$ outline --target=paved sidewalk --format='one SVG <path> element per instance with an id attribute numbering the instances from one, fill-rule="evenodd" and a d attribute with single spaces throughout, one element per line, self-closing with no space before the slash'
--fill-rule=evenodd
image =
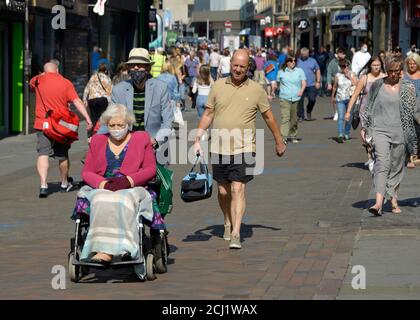
<path id="1" fill-rule="evenodd" d="M 419 270 L 420 262 L 420 209 L 417 205 L 420 203 L 419 182 L 420 173 L 419 169 L 407 169 L 400 191 L 400 205 L 403 212 L 398 215 L 392 214 L 389 202 L 385 207 L 385 214 L 381 217 L 374 217 L 364 210 L 362 214 L 362 222 L 361 229 L 356 238 L 356 242 L 344 283 L 339 295 L 338 299 L 420 299 L 420 274 Z M 366 271 L 366 290 L 353 290 L 351 284 L 356 272 L 352 274 L 352 269 L 355 265 L 364 267 Z M 372 200 L 367 203 L 359 203 L 355 205 L 364 209 L 374 204 L 374 193 L 372 189 L 368 197 Z"/>
<path id="2" fill-rule="evenodd" d="M 8 169 L 0 174 L 0 200 L 2 204 L 0 216 L 0 257 L 2 265 L 0 298 L 7 299 L 212 299 L 335 299 L 339 294 L 351 263 L 356 238 L 367 218 L 358 204 L 365 203 L 371 187 L 370 173 L 361 166 L 365 156 L 356 132 L 352 132 L 354 140 L 340 146 L 330 138 L 336 136 L 336 122 L 322 119 L 332 111 L 326 99 L 319 99 L 314 114 L 316 121 L 299 123 L 299 134 L 304 140 L 299 144 L 289 146 L 286 156 L 280 159 L 274 155 L 274 142 L 261 117 L 257 123 L 257 128 L 265 128 L 265 171 L 247 186 L 247 209 L 242 230 L 243 250 L 233 251 L 228 249 L 228 243 L 223 240 L 223 218 L 218 207 L 216 193 L 210 199 L 188 204 L 182 202 L 179 196 L 181 179 L 192 165 L 174 165 L 174 212 L 167 217 L 171 250 L 169 270 L 153 282 L 139 283 L 131 270 L 102 271 L 94 270 L 78 284 L 67 282 L 66 290 L 56 291 L 51 288 L 52 267 L 56 265 L 66 266 L 69 241 L 73 234 L 74 223 L 69 219 L 77 192 L 67 194 L 55 193 L 47 199 L 37 199 L 38 181 L 33 160 L 24 154 L 34 148 L 29 137 L 17 137 L 19 142 L 0 141 L 0 157 L 4 156 L 2 147 L 7 145 L 11 153 L 16 152 L 16 158 L 0 159 L 2 166 Z M 83 141 L 71 151 L 73 177 L 82 169 L 80 161 L 87 144 Z M 58 171 L 55 163 L 51 168 L 50 180 L 57 182 L 52 186 L 58 188 Z M 195 124 L 197 118 L 194 110 L 185 114 L 186 119 Z M 275 115 L 279 118 L 278 102 L 273 104 Z M 404 185 L 400 197 L 407 198 Z M 394 219 L 404 219 L 405 214 Z M 415 210 L 410 215 L 414 220 Z"/>

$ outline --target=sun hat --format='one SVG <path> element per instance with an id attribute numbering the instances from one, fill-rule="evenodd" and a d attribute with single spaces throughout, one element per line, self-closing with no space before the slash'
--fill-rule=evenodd
<path id="1" fill-rule="evenodd" d="M 150 59 L 150 56 L 148 50 L 143 48 L 134 48 L 130 51 L 129 55 L 128 60 L 125 64 L 148 64 L 153 65 L 154 63 L 155 62 Z"/>

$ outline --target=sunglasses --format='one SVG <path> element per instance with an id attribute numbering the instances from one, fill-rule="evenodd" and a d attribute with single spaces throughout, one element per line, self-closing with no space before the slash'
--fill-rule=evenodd
<path id="1" fill-rule="evenodd" d="M 146 64 L 138 63 L 134 63 L 132 64 L 127 64 L 128 68 L 135 68 L 133 67 L 143 68 L 141 67 L 145 68 L 150 65 Z"/>

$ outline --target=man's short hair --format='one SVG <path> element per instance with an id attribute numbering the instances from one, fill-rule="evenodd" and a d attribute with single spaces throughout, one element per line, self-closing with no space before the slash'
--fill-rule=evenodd
<path id="1" fill-rule="evenodd" d="M 302 53 L 309 53 L 309 49 L 306 47 L 302 47 L 300 51 Z"/>
<path id="2" fill-rule="evenodd" d="M 346 53 L 346 50 L 342 47 L 340 47 L 338 48 L 336 53 L 339 54 L 339 53 L 344 54 Z"/>

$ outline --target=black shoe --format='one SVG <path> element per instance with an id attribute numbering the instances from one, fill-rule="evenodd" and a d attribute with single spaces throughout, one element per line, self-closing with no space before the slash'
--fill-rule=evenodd
<path id="1" fill-rule="evenodd" d="M 74 181 L 72 177 L 68 177 L 68 183 L 66 187 L 61 186 L 60 189 L 61 192 L 64 193 L 68 192 L 74 187 L 73 182 Z"/>
<path id="2" fill-rule="evenodd" d="M 344 142 L 344 138 L 341 136 L 340 135 L 337 139 L 338 144 L 339 143 L 343 143 Z"/>
<path id="3" fill-rule="evenodd" d="M 48 188 L 45 188 L 41 187 L 40 189 L 39 198 L 47 198 L 48 196 Z"/>
<path id="4" fill-rule="evenodd" d="M 127 252 L 122 255 L 121 256 L 121 261 L 125 262 L 133 260 L 132 259 L 131 254 Z"/>
<path id="5" fill-rule="evenodd" d="M 305 120 L 308 121 L 312 121 L 311 114 L 309 113 L 307 113 L 307 116 Z"/>

